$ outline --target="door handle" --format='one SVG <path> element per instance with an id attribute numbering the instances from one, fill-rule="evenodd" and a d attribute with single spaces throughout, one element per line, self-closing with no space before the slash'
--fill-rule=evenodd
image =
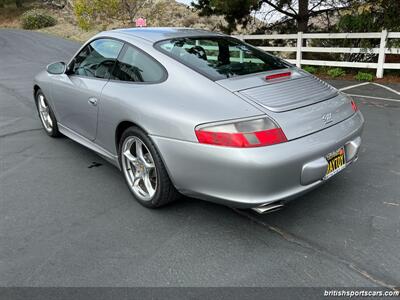
<path id="1" fill-rule="evenodd" d="M 98 102 L 98 99 L 94 97 L 90 97 L 88 100 L 88 103 L 94 106 L 96 106 Z"/>

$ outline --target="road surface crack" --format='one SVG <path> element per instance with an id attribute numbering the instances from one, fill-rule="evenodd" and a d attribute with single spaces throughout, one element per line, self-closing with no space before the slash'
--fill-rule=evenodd
<path id="1" fill-rule="evenodd" d="M 28 132 L 30 132 L 42 130 L 42 128 L 31 128 L 33 129 L 28 129 L 7 133 L 0 135 L 0 138 L 2 138 L 16 135 Z"/>
<path id="2" fill-rule="evenodd" d="M 285 240 L 291 243 L 293 243 L 303 248 L 314 251 L 325 257 L 329 259 L 340 263 L 346 266 L 354 271 L 363 277 L 380 286 L 385 287 L 389 289 L 398 291 L 400 289 L 392 284 L 386 282 L 378 278 L 371 274 L 367 271 L 361 268 L 352 262 L 350 262 L 343 258 L 333 254 L 321 247 L 312 244 L 298 237 L 275 226 L 269 224 L 255 217 L 250 214 L 240 210 L 233 208 L 235 212 L 266 228 L 282 237 Z"/>

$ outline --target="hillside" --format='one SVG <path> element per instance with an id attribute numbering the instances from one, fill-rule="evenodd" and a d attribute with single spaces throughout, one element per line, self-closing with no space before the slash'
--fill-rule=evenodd
<path id="1" fill-rule="evenodd" d="M 44 32 L 79 41 L 84 41 L 97 32 L 109 29 L 132 26 L 119 21 L 106 24 L 100 20 L 88 31 L 83 30 L 78 27 L 76 18 L 72 8 L 68 5 L 62 9 L 55 6 L 46 5 L 41 1 L 25 1 L 23 8 L 17 9 L 13 3 L 6 4 L 4 8 L 0 8 L 0 27 L 15 28 L 21 28 L 20 16 L 24 12 L 30 9 L 37 8 L 43 9 L 57 20 L 57 25 L 37 30 L 41 32 Z M 190 27 L 218 31 L 219 26 L 225 23 L 224 18 L 217 16 L 205 17 L 201 17 L 191 8 L 181 3 L 175 1 L 163 0 L 157 0 L 157 9 L 150 11 L 143 10 L 137 15 L 147 18 L 147 25 L 155 27 L 157 26 L 176 27 Z M 238 30 L 238 32 L 246 33 L 251 30 L 254 30 L 254 26 L 246 30 Z M 257 21 L 258 25 L 262 22 Z"/>

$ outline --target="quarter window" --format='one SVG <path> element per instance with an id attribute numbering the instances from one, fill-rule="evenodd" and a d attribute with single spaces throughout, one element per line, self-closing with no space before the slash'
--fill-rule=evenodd
<path id="1" fill-rule="evenodd" d="M 165 76 L 165 72 L 162 66 L 157 62 L 149 56 L 145 54 L 141 51 L 131 46 L 126 45 L 118 60 L 114 69 L 111 76 L 111 79 L 131 82 L 142 82 L 151 83 L 160 82 Z"/>
<path id="2" fill-rule="evenodd" d="M 89 77 L 102 78 L 109 78 L 118 56 L 123 46 L 123 43 L 119 41 L 111 39 L 99 39 L 92 42 L 82 49 L 82 51 L 74 58 L 72 69 L 69 74 L 72 74 Z"/>

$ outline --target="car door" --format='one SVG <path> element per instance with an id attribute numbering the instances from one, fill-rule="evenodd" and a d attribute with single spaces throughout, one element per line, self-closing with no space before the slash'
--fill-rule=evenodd
<path id="1" fill-rule="evenodd" d="M 101 94 L 104 87 L 108 80 L 117 58 L 124 44 L 117 40 L 105 38 L 101 38 L 93 41 L 88 44 L 77 54 L 68 67 L 66 73 L 59 77 L 53 89 L 52 96 L 54 104 L 56 108 L 58 122 L 63 126 L 90 140 L 94 140 L 96 136 L 98 110 L 101 103 Z"/>

